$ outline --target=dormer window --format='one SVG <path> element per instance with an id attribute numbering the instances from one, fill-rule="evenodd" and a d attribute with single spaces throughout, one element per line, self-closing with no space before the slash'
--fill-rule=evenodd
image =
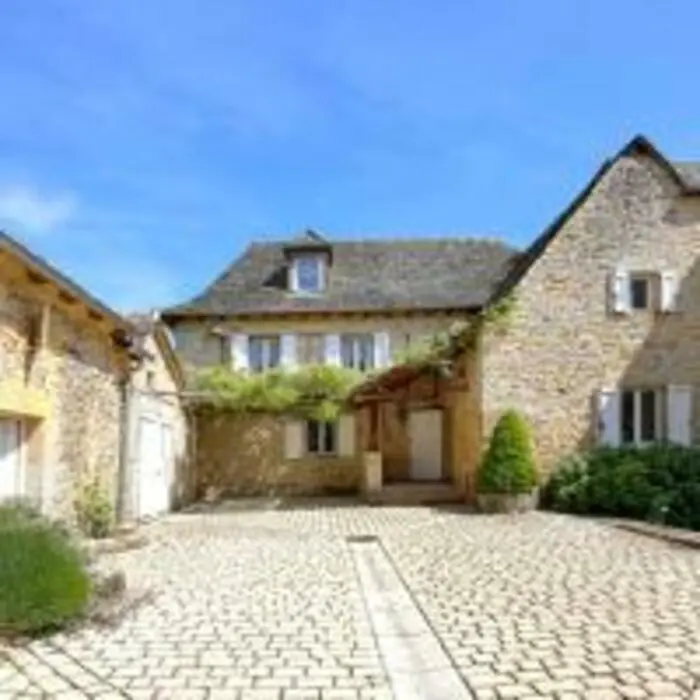
<path id="1" fill-rule="evenodd" d="M 313 256 L 301 256 L 297 257 L 293 260 L 292 291 L 307 293 L 317 293 L 322 291 L 324 286 L 324 262 L 320 256 L 315 255 Z"/>
<path id="2" fill-rule="evenodd" d="M 332 263 L 332 247 L 329 242 L 313 230 L 308 229 L 298 236 L 284 245 L 284 253 L 286 260 L 288 272 L 288 288 L 292 293 L 307 294 L 317 294 L 323 292 L 327 286 L 328 280 L 328 270 Z"/>

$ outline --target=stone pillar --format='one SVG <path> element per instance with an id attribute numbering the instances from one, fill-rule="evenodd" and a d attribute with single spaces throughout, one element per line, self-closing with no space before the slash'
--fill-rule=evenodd
<path id="1" fill-rule="evenodd" d="M 382 456 L 381 452 L 375 451 L 368 451 L 363 453 L 364 492 L 368 501 L 373 502 L 381 492 L 383 483 L 382 464 Z"/>

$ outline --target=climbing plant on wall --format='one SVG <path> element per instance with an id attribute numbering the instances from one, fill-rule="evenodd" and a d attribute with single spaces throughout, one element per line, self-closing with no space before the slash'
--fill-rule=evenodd
<path id="1" fill-rule="evenodd" d="M 350 393 L 367 375 L 347 368 L 323 365 L 305 365 L 293 370 L 270 370 L 260 373 L 248 374 L 221 367 L 201 371 L 195 378 L 195 389 L 201 393 L 200 403 L 212 407 L 231 411 L 279 413 L 315 420 L 333 421 L 341 412 Z"/>

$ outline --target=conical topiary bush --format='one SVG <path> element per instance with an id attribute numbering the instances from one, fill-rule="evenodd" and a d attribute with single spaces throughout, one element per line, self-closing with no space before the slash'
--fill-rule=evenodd
<path id="1" fill-rule="evenodd" d="M 509 410 L 501 416 L 494 429 L 487 449 L 478 470 L 476 486 L 478 494 L 493 496 L 499 495 L 503 498 L 479 499 L 483 510 L 521 510 L 531 507 L 530 497 L 537 484 L 537 476 L 529 427 L 526 421 L 517 411 Z M 528 499 L 516 498 L 527 495 Z"/>

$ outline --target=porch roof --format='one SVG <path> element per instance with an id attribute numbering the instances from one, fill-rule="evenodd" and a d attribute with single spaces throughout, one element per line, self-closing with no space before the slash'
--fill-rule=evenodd
<path id="1" fill-rule="evenodd" d="M 392 392 L 407 385 L 424 374 L 430 369 L 427 365 L 405 364 L 397 364 L 380 373 L 370 377 L 352 391 L 348 398 L 349 404 L 354 405 L 372 402 L 379 394 Z"/>

